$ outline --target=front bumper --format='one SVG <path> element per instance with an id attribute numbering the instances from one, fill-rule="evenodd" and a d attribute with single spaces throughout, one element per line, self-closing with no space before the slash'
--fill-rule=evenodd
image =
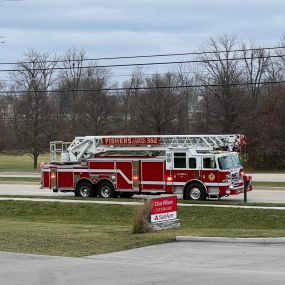
<path id="1" fill-rule="evenodd" d="M 226 195 L 237 195 L 244 192 L 244 186 L 242 185 L 243 186 L 234 187 L 234 188 L 230 186 L 225 192 Z"/>

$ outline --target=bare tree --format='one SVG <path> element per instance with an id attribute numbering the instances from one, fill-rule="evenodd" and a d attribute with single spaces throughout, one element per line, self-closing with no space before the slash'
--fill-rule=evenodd
<path id="1" fill-rule="evenodd" d="M 37 168 L 37 161 L 40 154 L 47 150 L 48 144 L 53 134 L 52 121 L 50 104 L 48 94 L 49 88 L 55 83 L 54 71 L 57 62 L 49 61 L 52 57 L 48 54 L 41 54 L 32 50 L 25 55 L 25 61 L 18 64 L 17 67 L 17 71 L 14 71 L 11 75 L 11 79 L 13 80 L 15 90 L 20 92 L 15 101 L 16 112 L 14 114 L 15 129 L 20 149 L 24 150 L 34 159 L 34 168 Z"/>
<path id="2" fill-rule="evenodd" d="M 178 107 L 179 109 L 178 114 L 178 118 L 179 122 L 178 129 L 183 133 L 189 134 L 191 127 L 194 128 L 194 119 L 196 114 L 198 110 L 198 96 L 195 91 L 195 88 L 183 87 L 178 90 L 179 94 Z M 178 81 L 178 85 L 183 86 L 189 86 L 194 85 L 195 79 L 191 74 L 193 74 L 192 68 L 189 64 L 188 66 L 183 65 L 179 65 L 177 73 Z"/>
<path id="3" fill-rule="evenodd" d="M 129 121 L 133 121 L 130 117 L 132 113 L 130 109 L 132 105 L 135 106 L 135 102 L 132 102 L 132 100 L 136 100 L 137 96 L 138 96 L 139 92 L 138 88 L 142 87 L 144 80 L 142 75 L 142 71 L 139 67 L 138 69 L 134 70 L 132 74 L 130 79 L 122 83 L 122 86 L 124 89 L 119 95 L 121 106 L 122 104 L 122 109 L 124 120 L 124 132 L 127 133 L 129 132 Z"/>
<path id="4" fill-rule="evenodd" d="M 283 48 L 277 50 L 276 53 L 279 57 L 279 60 L 282 65 L 283 69 L 283 73 L 284 72 L 285 64 L 285 59 L 284 55 L 285 49 L 285 33 L 281 39 L 279 46 Z"/>
<path id="5" fill-rule="evenodd" d="M 8 147 L 7 134 L 7 128 L 8 110 L 8 104 L 7 99 L 5 95 L 0 95 L 0 134 L 1 132 L 0 141 L 0 150 L 2 150 Z M 1 80 L 0 83 L 0 90 L 3 90 L 1 84 Z"/>
<path id="6" fill-rule="evenodd" d="M 77 101 L 79 109 L 78 112 L 78 129 L 80 129 L 80 132 L 84 134 L 90 134 L 97 135 L 105 133 L 108 131 L 108 125 L 116 109 L 116 104 L 113 96 L 108 93 L 109 75 L 109 71 L 106 69 L 93 67 L 84 71 L 84 78 L 81 82 L 80 87 L 85 90 L 79 94 L 79 98 Z"/>
<path id="7" fill-rule="evenodd" d="M 175 129 L 175 125 L 177 124 L 177 90 L 171 87 L 176 84 L 177 78 L 175 74 L 171 73 L 167 73 L 166 75 L 162 75 L 156 74 L 148 78 L 147 76 L 145 86 L 150 90 L 145 90 L 140 94 L 139 99 L 136 105 L 137 107 L 136 109 L 138 117 L 138 124 L 141 133 L 153 133 L 158 134 L 169 133 L 173 133 Z"/>
<path id="8" fill-rule="evenodd" d="M 255 168 L 272 169 L 285 169 L 285 114 L 284 110 L 285 106 L 285 88 L 280 83 L 277 88 L 274 86 L 269 87 L 268 92 L 271 94 L 265 98 L 260 108 L 260 112 L 258 120 L 259 122 L 259 129 L 254 139 L 251 134 L 251 140 L 253 141 L 250 146 L 253 145 L 249 150 L 249 155 L 251 166 Z"/>
<path id="9" fill-rule="evenodd" d="M 268 68 L 270 61 L 270 57 L 269 59 L 270 53 L 265 50 L 260 48 L 256 49 L 255 48 L 254 44 L 251 44 L 249 49 L 245 44 L 242 47 L 245 66 L 243 70 L 243 74 L 246 80 L 245 81 L 250 85 L 247 85 L 248 94 L 250 95 L 250 107 L 255 106 L 254 110 L 258 110 L 258 106 L 261 100 L 261 94 L 263 82 L 268 76 Z"/>
<path id="10" fill-rule="evenodd" d="M 200 59 L 203 60 L 203 64 L 204 70 L 197 72 L 197 78 L 200 83 L 205 85 L 204 102 L 207 116 L 208 124 L 212 128 L 208 131 L 231 132 L 237 129 L 239 116 L 242 113 L 244 105 L 243 94 L 236 84 L 241 83 L 241 71 L 239 68 L 239 57 L 238 53 L 233 51 L 237 42 L 235 36 L 223 35 L 216 38 L 211 38 L 206 49 L 212 52 L 200 54 Z"/>
<path id="11" fill-rule="evenodd" d="M 68 50 L 62 58 L 61 67 L 63 68 L 59 74 L 58 87 L 57 86 L 58 93 L 57 95 L 59 110 L 58 110 L 61 122 L 70 121 L 65 126 L 70 129 L 68 132 L 70 136 L 75 135 L 77 131 L 77 127 L 78 113 L 80 109 L 78 102 L 80 100 L 79 96 L 80 92 L 78 91 L 81 87 L 82 80 L 84 79 L 86 68 L 85 69 L 87 63 L 85 61 L 86 57 L 85 50 L 80 50 L 72 49 Z"/>

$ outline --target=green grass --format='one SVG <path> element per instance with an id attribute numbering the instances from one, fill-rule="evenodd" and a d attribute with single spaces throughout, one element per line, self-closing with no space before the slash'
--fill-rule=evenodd
<path id="1" fill-rule="evenodd" d="M 33 160 L 30 156 L 26 155 L 11 155 L 1 154 L 0 157 L 0 171 L 36 171 L 38 170 L 33 169 Z M 39 171 L 40 163 L 42 161 L 46 162 L 50 161 L 49 154 L 44 154 L 39 157 L 38 162 L 38 169 Z"/>
<path id="2" fill-rule="evenodd" d="M 285 236 L 285 211 L 252 209 L 240 209 L 205 207 L 178 207 L 178 216 L 181 220 L 181 228 L 145 234 L 132 234 L 132 221 L 135 208 L 131 206 L 88 204 L 61 203 L 9 201 L 0 201 L 0 250 L 6 251 L 68 256 L 81 256 L 121 250 L 161 243 L 174 241 L 177 235 L 210 236 L 249 237 L 268 237 Z"/>

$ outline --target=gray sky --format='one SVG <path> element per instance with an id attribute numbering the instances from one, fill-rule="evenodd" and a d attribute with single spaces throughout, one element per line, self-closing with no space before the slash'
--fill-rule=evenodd
<path id="1" fill-rule="evenodd" d="M 151 0 L 93 0 L 25 0 L 17 2 L 4 2 L 0 1 L 0 35 L 5 37 L 5 43 L 0 45 L 0 62 L 22 60 L 24 52 L 32 48 L 37 50 L 62 53 L 69 48 L 84 48 L 87 52 L 88 57 L 95 57 L 179 52 L 187 52 L 197 50 L 212 36 L 216 36 L 224 33 L 235 34 L 243 41 L 254 41 L 258 44 L 266 46 L 273 46 L 278 44 L 285 30 L 285 0 Z"/>

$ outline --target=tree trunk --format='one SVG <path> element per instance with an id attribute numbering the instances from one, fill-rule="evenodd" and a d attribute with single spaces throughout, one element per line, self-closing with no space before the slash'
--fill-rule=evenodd
<path id="1" fill-rule="evenodd" d="M 38 155 L 33 155 L 33 168 L 36 169 L 37 169 L 38 163 Z"/>

